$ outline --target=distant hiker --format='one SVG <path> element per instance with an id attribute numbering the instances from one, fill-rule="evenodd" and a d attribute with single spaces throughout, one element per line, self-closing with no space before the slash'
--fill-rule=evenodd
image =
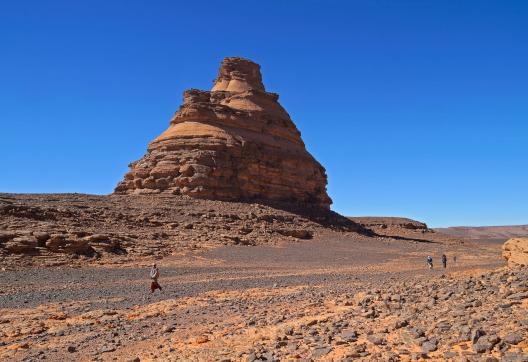
<path id="1" fill-rule="evenodd" d="M 456 256 L 457 255 L 453 256 L 453 261 L 456 265 L 457 260 Z"/>
<path id="2" fill-rule="evenodd" d="M 157 264 L 153 264 L 150 271 L 150 279 L 152 280 L 150 290 L 152 291 L 149 293 L 153 293 L 156 289 L 159 289 L 161 291 L 162 291 L 162 287 L 159 285 L 158 281 L 159 275 L 159 271 L 156 265 Z"/>
<path id="3" fill-rule="evenodd" d="M 431 256 L 427 256 L 427 264 L 430 270 L 431 269 L 433 268 L 433 258 Z"/>
<path id="4" fill-rule="evenodd" d="M 447 264 L 447 258 L 445 254 L 443 254 L 442 257 L 442 262 L 443 268 L 446 268 Z"/>

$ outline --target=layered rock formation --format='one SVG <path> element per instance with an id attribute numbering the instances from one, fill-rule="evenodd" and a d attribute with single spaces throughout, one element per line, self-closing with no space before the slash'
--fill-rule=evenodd
<path id="1" fill-rule="evenodd" d="M 260 200 L 302 203 L 328 208 L 331 202 L 326 192 L 327 177 L 324 169 L 307 151 L 298 130 L 283 107 L 278 102 L 278 94 L 266 92 L 262 80 L 259 65 L 243 58 L 225 58 L 211 91 L 191 89 L 184 92 L 182 105 L 170 122 L 169 128 L 149 144 L 147 154 L 141 159 L 131 164 L 129 171 L 115 189 L 116 194 L 157 193 L 182 194 L 198 198 L 225 200 Z"/>
<path id="2" fill-rule="evenodd" d="M 518 266 L 528 266 L 528 238 L 513 238 L 504 243 L 503 248 L 503 256 L 507 261 L 509 266 L 513 267 Z"/>
<path id="3" fill-rule="evenodd" d="M 372 229 L 389 229 L 394 228 L 399 229 L 418 230 L 426 232 L 431 231 L 425 223 L 407 218 L 393 217 L 349 217 L 349 219 L 367 228 Z"/>
<path id="4" fill-rule="evenodd" d="M 147 195 L 128 196 L 124 195 L 44 194 L 0 194 L 0 266 L 43 265 L 57 265 L 73 262 L 97 261 L 102 263 L 146 257 L 163 257 L 171 254 L 231 245 L 272 245 L 277 243 L 297 241 L 304 239 L 330 239 L 344 237 L 361 238 L 369 235 L 362 227 L 327 209 L 300 207 L 290 210 L 257 203 L 208 200 L 161 194 L 154 197 Z M 341 234 L 341 231 L 360 233 L 364 236 Z"/>

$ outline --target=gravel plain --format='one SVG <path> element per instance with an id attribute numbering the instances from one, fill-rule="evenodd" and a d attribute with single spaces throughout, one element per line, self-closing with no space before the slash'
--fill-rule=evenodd
<path id="1" fill-rule="evenodd" d="M 462 361 L 527 360 L 527 323 L 528 291 L 526 271 L 506 269 L 500 255 L 500 243 L 491 241 L 448 245 L 436 242 L 388 241 L 383 239 L 363 241 L 346 233 L 335 233 L 324 239 L 255 246 L 224 246 L 207 250 L 193 251 L 160 259 L 143 259 L 125 264 L 20 269 L 0 271 L 0 359 L 17 361 L 50 360 L 123 361 L 177 361 L 364 360 L 406 361 L 411 360 L 458 360 Z M 149 295 L 148 266 L 155 261 L 160 268 L 163 291 Z M 443 252 L 449 256 L 448 268 L 425 268 L 425 256 L 431 254 L 437 261 Z M 457 264 L 451 261 L 456 254 Z"/>

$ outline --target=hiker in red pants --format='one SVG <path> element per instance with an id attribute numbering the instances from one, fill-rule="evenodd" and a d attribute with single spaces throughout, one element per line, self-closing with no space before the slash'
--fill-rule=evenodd
<path id="1" fill-rule="evenodd" d="M 151 289 L 150 293 L 152 293 L 157 289 L 159 289 L 161 291 L 162 291 L 162 287 L 159 285 L 158 281 L 159 275 L 159 271 L 156 265 L 157 264 L 153 264 L 150 273 L 150 277 L 152 281 L 151 284 L 150 291 Z"/>

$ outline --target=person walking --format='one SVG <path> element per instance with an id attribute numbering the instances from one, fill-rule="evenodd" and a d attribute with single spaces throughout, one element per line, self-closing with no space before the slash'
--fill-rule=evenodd
<path id="1" fill-rule="evenodd" d="M 433 258 L 431 256 L 427 256 L 427 264 L 429 268 L 429 269 L 433 269 Z"/>
<path id="2" fill-rule="evenodd" d="M 442 258 L 442 263 L 444 270 L 447 266 L 447 257 L 444 253 L 441 258 Z"/>
<path id="3" fill-rule="evenodd" d="M 150 271 L 150 279 L 152 280 L 150 290 L 151 295 L 156 289 L 158 289 L 162 292 L 162 288 L 158 282 L 159 275 L 159 271 L 156 264 L 153 264 Z"/>

